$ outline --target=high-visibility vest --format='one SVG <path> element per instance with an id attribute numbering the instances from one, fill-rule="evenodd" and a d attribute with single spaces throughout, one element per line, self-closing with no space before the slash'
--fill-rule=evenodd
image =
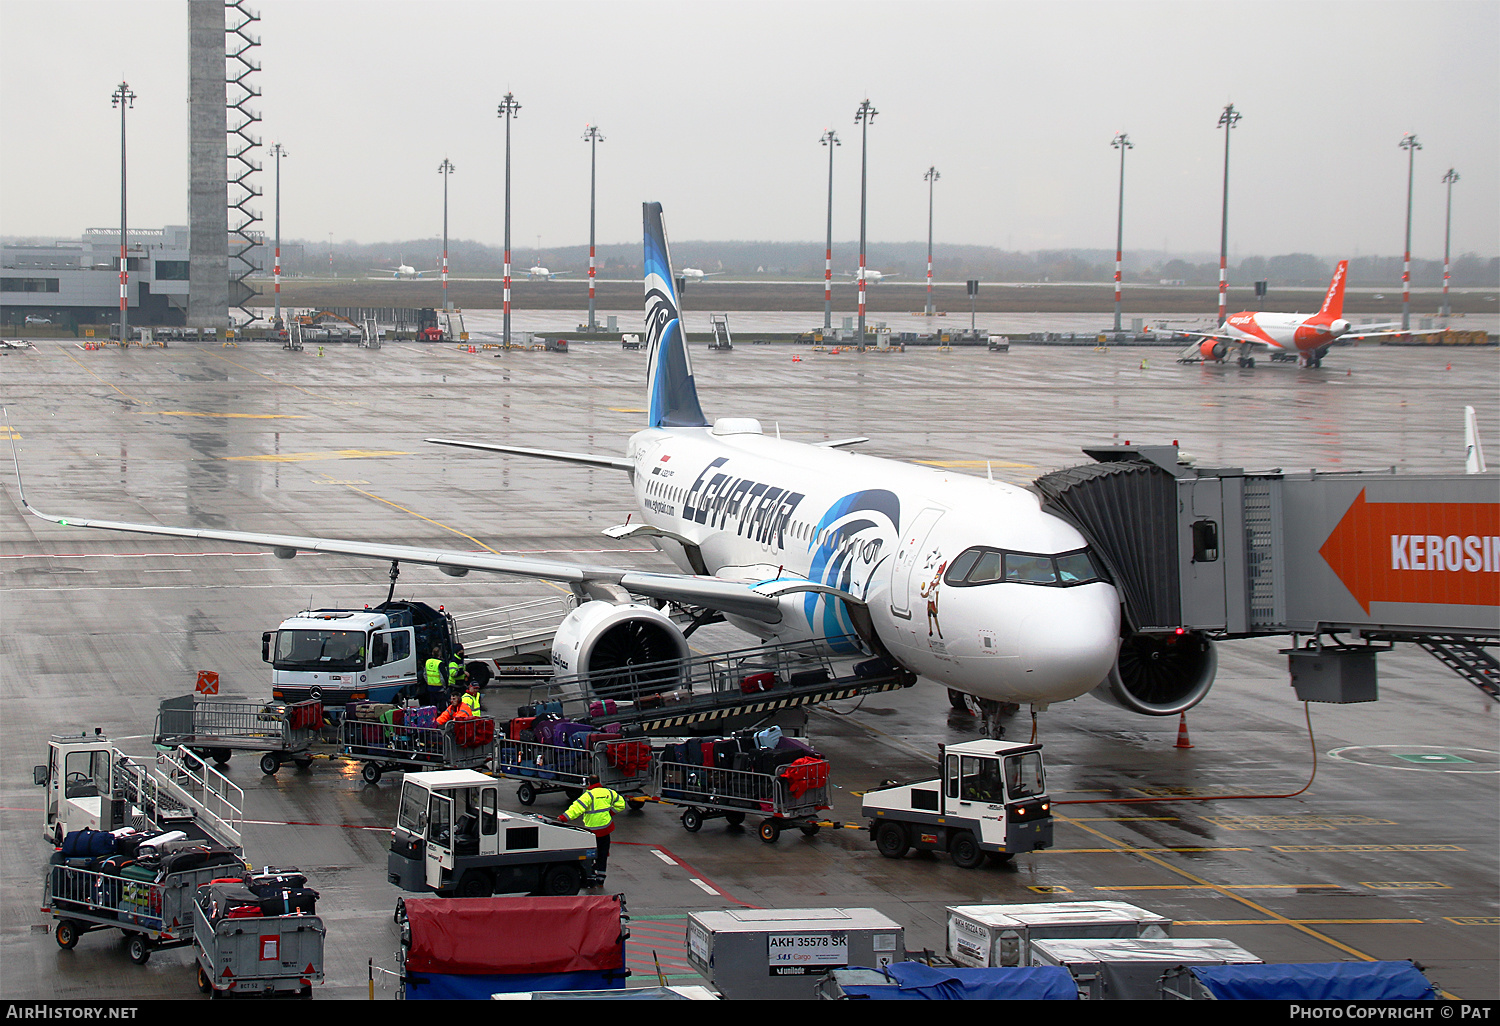
<path id="1" fill-rule="evenodd" d="M 472 695 L 465 693 L 462 697 L 462 704 L 476 717 L 482 716 L 480 697 L 477 693 Z"/>
<path id="2" fill-rule="evenodd" d="M 585 829 L 598 834 L 609 833 L 613 828 L 613 816 L 615 812 L 623 812 L 627 806 L 623 797 L 609 788 L 600 785 L 585 792 L 566 810 L 563 817 L 569 820 L 580 820 Z"/>
<path id="3" fill-rule="evenodd" d="M 426 682 L 429 688 L 443 687 L 444 683 L 442 676 L 442 660 L 436 657 L 427 660 L 425 665 L 426 671 Z"/>

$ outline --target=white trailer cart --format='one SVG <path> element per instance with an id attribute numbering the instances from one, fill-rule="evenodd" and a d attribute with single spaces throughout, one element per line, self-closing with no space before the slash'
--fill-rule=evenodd
<path id="1" fill-rule="evenodd" d="M 485 717 L 452 720 L 439 727 L 406 726 L 376 721 L 344 719 L 341 726 L 342 757 L 364 762 L 361 777 L 369 784 L 377 783 L 385 771 L 477 769 L 486 765 L 494 755 L 494 720 Z"/>
<path id="2" fill-rule="evenodd" d="M 541 744 L 537 742 L 502 739 L 496 743 L 495 772 L 500 776 L 519 780 L 516 799 L 524 806 L 531 806 L 539 795 L 561 791 L 571 802 L 586 789 L 588 776 L 597 774 L 601 783 L 624 796 L 633 809 L 639 810 L 646 802 L 645 792 L 652 780 L 653 752 L 650 742 L 642 738 L 616 738 L 608 741 L 597 741 L 586 749 Z"/>
<path id="3" fill-rule="evenodd" d="M 194 900 L 192 912 L 198 990 L 213 997 L 244 994 L 289 993 L 310 998 L 313 984 L 322 982 L 325 927 L 317 915 L 291 915 L 271 917 L 223 918 L 211 923 L 204 901 Z"/>
<path id="4" fill-rule="evenodd" d="M 61 948 L 72 949 L 83 934 L 101 929 L 121 929 L 127 940 L 127 953 L 134 963 L 145 964 L 154 948 L 178 947 L 192 943 L 193 908 L 197 886 L 219 877 L 234 875 L 244 870 L 243 862 L 223 851 L 189 869 L 159 871 L 136 862 L 113 864 L 111 859 L 95 870 L 58 861 L 48 867 L 43 883 L 42 910 L 55 918 L 54 938 Z M 74 863 L 92 862 L 75 858 Z"/>
<path id="5" fill-rule="evenodd" d="M 775 844 L 782 829 L 794 826 L 810 837 L 821 829 L 817 813 L 828 808 L 828 762 L 817 759 L 797 767 L 783 766 L 775 773 L 716 768 L 678 762 L 658 761 L 653 772 L 652 797 L 659 801 L 684 807 L 681 817 L 683 828 L 696 833 L 707 818 L 723 817 L 731 825 L 740 825 L 750 813 L 765 817 L 757 830 L 762 841 Z"/>
<path id="6" fill-rule="evenodd" d="M 321 701 L 305 701 L 296 703 L 227 701 L 190 694 L 161 701 L 154 730 L 155 744 L 171 747 L 183 746 L 224 766 L 234 751 L 259 752 L 261 772 L 271 776 L 288 760 L 305 769 L 312 763 L 312 748 L 320 739 L 323 723 L 323 707 Z"/>

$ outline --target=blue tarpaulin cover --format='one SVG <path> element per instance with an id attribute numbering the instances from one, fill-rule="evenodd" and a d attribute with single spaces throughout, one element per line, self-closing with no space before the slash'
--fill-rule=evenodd
<path id="1" fill-rule="evenodd" d="M 847 997 L 891 1000 L 1078 1000 L 1078 989 L 1070 973 L 1063 967 L 936 968 L 917 962 L 899 962 L 887 966 L 883 971 L 891 981 L 890 985 L 865 986 L 849 985 L 841 988 Z"/>
<path id="2" fill-rule="evenodd" d="M 1188 967 L 1217 999 L 1263 1000 L 1436 1000 L 1435 989 L 1411 961 L 1290 964 L 1256 964 Z"/>

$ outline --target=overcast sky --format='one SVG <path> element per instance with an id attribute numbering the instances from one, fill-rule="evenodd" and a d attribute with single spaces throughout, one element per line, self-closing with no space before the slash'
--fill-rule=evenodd
<path id="1" fill-rule="evenodd" d="M 1442 257 L 1445 171 L 1455 167 L 1453 251 L 1496 256 L 1500 240 L 1500 3 L 1481 0 L 1410 2 L 893 2 L 830 0 L 658 3 L 251 0 L 258 13 L 262 140 L 283 142 L 282 237 L 373 242 L 440 235 L 443 157 L 451 158 L 450 237 L 503 242 L 504 124 L 495 109 L 508 90 L 523 107 L 512 125 L 512 245 L 518 263 L 550 247 L 588 243 L 589 124 L 598 124 L 598 241 L 638 241 L 641 200 L 661 200 L 674 239 L 823 241 L 829 164 L 819 136 L 831 126 L 843 142 L 834 155 L 834 238 L 858 239 L 860 131 L 853 114 L 867 95 L 879 113 L 869 127 L 869 239 L 891 242 L 926 238 L 929 166 L 936 166 L 935 240 L 1023 249 L 1114 246 L 1119 162 L 1110 138 L 1126 131 L 1125 248 L 1218 251 L 1224 138 L 1218 115 L 1230 101 L 1244 115 L 1230 142 L 1230 256 L 1307 252 L 1336 257 L 1402 252 L 1408 166 L 1401 136 L 1416 133 L 1413 255 Z M 122 77 L 139 96 L 129 114 L 130 224 L 147 228 L 187 222 L 187 5 L 185 0 L 0 0 L 0 141 L 0 233 L 65 236 L 118 223 L 119 116 L 109 98 Z M 269 163 L 260 176 L 264 228 L 272 230 L 273 179 Z"/>

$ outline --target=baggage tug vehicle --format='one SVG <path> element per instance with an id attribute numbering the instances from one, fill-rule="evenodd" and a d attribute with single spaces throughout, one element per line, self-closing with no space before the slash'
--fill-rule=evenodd
<path id="1" fill-rule="evenodd" d="M 1040 745 L 988 740 L 977 740 L 940 748 L 940 778 L 911 783 L 889 783 L 864 795 L 861 814 L 868 819 L 871 838 L 882 856 L 899 860 L 911 849 L 947 852 L 956 866 L 976 869 L 987 858 L 1004 864 L 1018 854 L 1052 846 L 1051 802 L 1046 790 Z"/>

